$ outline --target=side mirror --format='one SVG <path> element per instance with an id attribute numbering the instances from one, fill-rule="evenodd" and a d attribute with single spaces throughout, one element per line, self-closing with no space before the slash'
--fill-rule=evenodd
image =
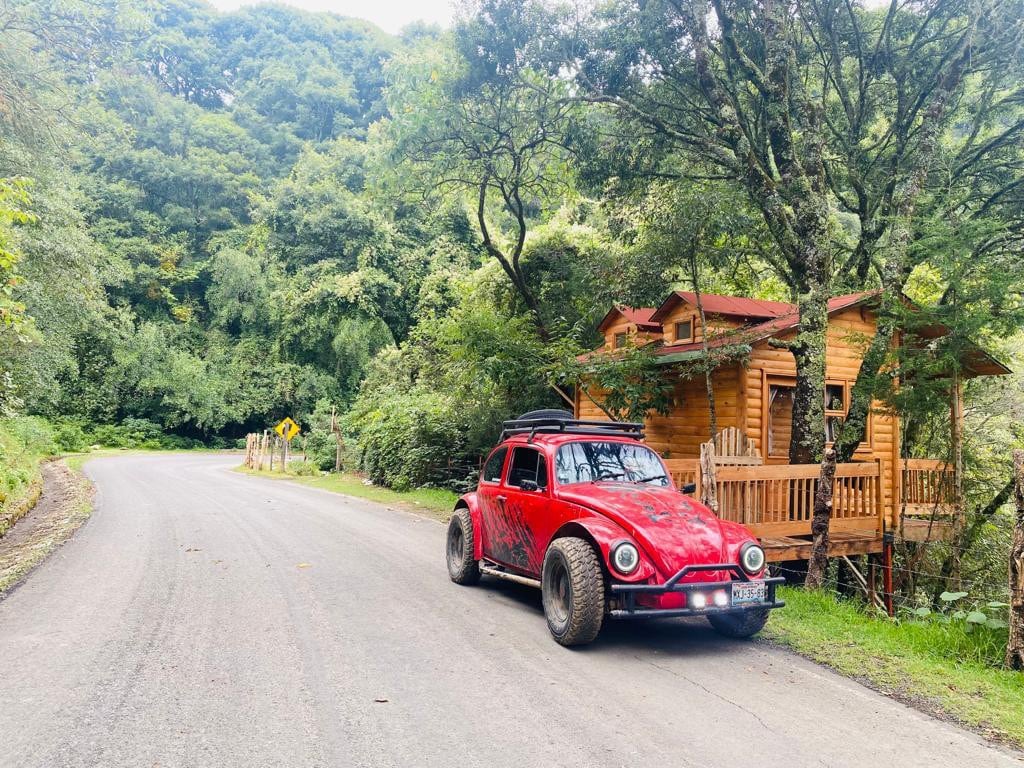
<path id="1" fill-rule="evenodd" d="M 691 494 L 695 493 L 696 489 L 696 483 L 690 483 L 682 486 L 680 490 L 682 494 Z"/>
<path id="2" fill-rule="evenodd" d="M 535 492 L 539 491 L 544 490 L 536 481 L 530 480 L 525 480 L 521 482 L 520 487 L 521 490 L 527 492 Z"/>

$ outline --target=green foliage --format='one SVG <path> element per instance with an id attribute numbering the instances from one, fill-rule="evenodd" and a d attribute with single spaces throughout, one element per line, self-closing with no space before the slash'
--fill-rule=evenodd
<path id="1" fill-rule="evenodd" d="M 616 421 L 642 422 L 651 411 L 667 415 L 675 382 L 659 363 L 650 345 L 631 345 L 609 354 L 597 353 L 584 353 L 580 347 L 570 342 L 557 348 L 558 355 L 545 371 L 553 384 L 579 388 L 582 397 L 590 399 Z"/>
<path id="2" fill-rule="evenodd" d="M 547 351 L 528 316 L 497 313 L 480 283 L 447 312 L 418 327 L 402 349 L 386 351 L 375 360 L 346 419 L 345 439 L 354 441 L 359 465 L 376 482 L 405 488 L 426 484 L 461 489 L 474 482 L 482 456 L 494 445 L 502 421 L 534 408 L 558 404 L 555 394 L 543 385 Z"/>
<path id="3" fill-rule="evenodd" d="M 465 456 L 465 436 L 470 426 L 452 398 L 440 393 L 425 391 L 416 391 L 380 397 L 374 408 L 354 409 L 348 421 L 349 428 L 356 433 L 361 447 L 361 467 L 373 481 L 401 491 L 420 486 L 444 484 L 465 477 L 465 466 L 452 466 L 452 457 Z"/>
<path id="4" fill-rule="evenodd" d="M 9 332 L 13 326 L 23 323 L 24 305 L 14 299 L 14 290 L 19 278 L 15 267 L 22 256 L 12 244 L 10 231 L 13 226 L 29 224 L 37 219 L 25 208 L 30 202 L 28 191 L 28 180 L 23 178 L 0 178 L 0 333 Z M 0 413 L 4 402 L 0 399 Z"/>
<path id="5" fill-rule="evenodd" d="M 15 520 L 17 515 L 24 513 L 26 500 L 34 484 L 38 484 L 40 475 L 39 462 L 56 451 L 53 431 L 44 419 L 36 417 L 12 417 L 0 419 L 0 537 Z"/>
<path id="6" fill-rule="evenodd" d="M 304 432 L 303 436 L 305 453 L 310 466 L 323 471 L 333 471 L 336 463 L 338 441 L 335 433 L 332 429 L 332 419 L 337 424 L 338 417 L 335 409 L 332 415 L 332 406 L 327 400 L 322 400 L 317 403 L 313 413 L 303 420 Z M 336 426 L 340 430 L 340 423 Z"/>
<path id="7" fill-rule="evenodd" d="M 928 606 L 904 609 L 903 613 L 909 623 L 923 627 L 934 625 L 941 627 L 941 649 L 957 661 L 971 661 L 997 666 L 1002 666 L 1007 640 L 1007 603 L 996 601 L 981 603 L 970 600 L 970 593 L 944 591 L 939 596 L 940 603 L 937 611 Z"/>

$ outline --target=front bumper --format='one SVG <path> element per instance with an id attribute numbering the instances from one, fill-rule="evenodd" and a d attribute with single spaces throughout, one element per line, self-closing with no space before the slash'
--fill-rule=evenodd
<path id="1" fill-rule="evenodd" d="M 737 564 L 686 565 L 663 584 L 612 584 L 611 589 L 616 604 L 609 613 L 614 618 L 626 618 L 702 616 L 718 613 L 736 613 L 749 610 L 782 608 L 786 603 L 776 598 L 776 586 L 786 580 L 782 577 L 751 579 Z M 732 585 L 738 582 L 757 582 L 766 584 L 764 601 L 732 604 Z M 690 595 L 696 592 L 712 595 L 717 590 L 726 590 L 730 604 L 723 606 L 709 604 L 701 608 L 690 607 Z M 735 578 L 725 581 L 679 583 L 694 572 L 730 572 Z M 685 607 L 653 607 L 638 604 L 638 599 L 649 602 L 651 598 L 658 599 L 666 595 L 679 595 L 685 599 Z"/>

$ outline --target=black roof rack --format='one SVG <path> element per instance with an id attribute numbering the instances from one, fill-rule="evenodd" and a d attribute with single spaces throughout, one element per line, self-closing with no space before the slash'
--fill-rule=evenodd
<path id="1" fill-rule="evenodd" d="M 539 418 L 537 419 L 520 419 L 504 421 L 500 440 L 503 441 L 510 436 L 518 434 L 528 434 L 531 442 L 537 433 L 549 434 L 554 433 L 577 434 L 582 435 L 630 437 L 639 440 L 644 439 L 644 425 L 640 423 L 583 420 L 559 418 Z"/>

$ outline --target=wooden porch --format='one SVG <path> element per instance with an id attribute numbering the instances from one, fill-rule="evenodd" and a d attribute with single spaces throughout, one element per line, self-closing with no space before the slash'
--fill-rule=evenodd
<path id="1" fill-rule="evenodd" d="M 836 465 L 829 556 L 836 557 L 882 552 L 885 531 L 913 541 L 941 540 L 948 537 L 959 519 L 953 501 L 953 469 L 948 463 L 929 459 L 903 460 L 900 473 L 896 473 L 898 488 L 888 494 L 885 485 L 887 475 L 881 460 Z M 713 498 L 720 518 L 744 524 L 761 540 L 770 562 L 807 559 L 810 553 L 813 504 L 820 471 L 819 465 L 745 464 L 723 464 L 713 466 L 714 497 L 704 494 L 708 471 L 701 471 L 701 459 L 669 459 L 665 462 L 677 486 L 694 485 L 694 498 Z"/>

